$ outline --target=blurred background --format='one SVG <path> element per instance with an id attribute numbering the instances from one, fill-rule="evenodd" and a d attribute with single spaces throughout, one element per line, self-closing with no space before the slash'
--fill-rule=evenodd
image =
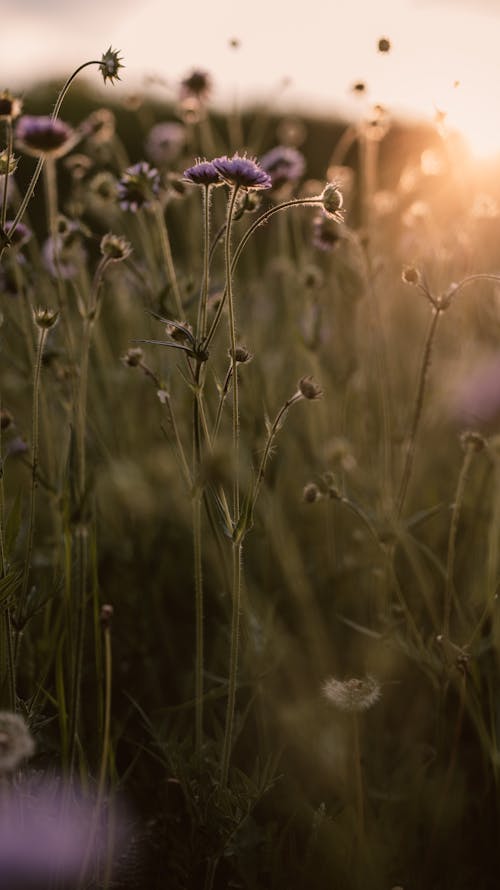
<path id="1" fill-rule="evenodd" d="M 500 22 L 499 0 L 380 0 L 375 5 L 367 0 L 350 0 L 333 4 L 312 0 L 305 5 L 255 0 L 251 5 L 218 0 L 210 4 L 167 4 L 159 0 L 138 4 L 132 0 L 43 0 L 17 0 L 3 17 L 0 60 L 2 86 L 27 90 L 34 80 L 64 77 L 80 61 L 99 57 L 110 44 L 120 49 L 127 66 L 116 93 L 152 89 L 164 96 L 191 67 L 208 70 L 214 79 L 214 102 L 223 108 L 229 103 L 268 102 L 277 111 L 290 110 L 353 117 L 363 112 L 362 103 L 384 103 L 394 115 L 431 121 L 438 112 L 446 112 L 448 123 L 462 132 L 476 155 L 494 155 L 500 150 L 500 105 L 495 94 L 500 82 L 500 60 L 497 35 Z M 390 39 L 390 53 L 379 53 L 377 41 L 384 36 Z M 361 97 L 352 87 L 361 81 L 367 88 Z"/>

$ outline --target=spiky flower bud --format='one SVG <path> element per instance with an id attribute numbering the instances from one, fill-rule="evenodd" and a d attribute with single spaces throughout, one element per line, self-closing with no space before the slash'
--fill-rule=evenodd
<path id="1" fill-rule="evenodd" d="M 21 761 L 31 756 L 34 752 L 35 748 L 34 741 L 24 720 L 20 715 L 13 713 L 4 711 L 0 713 L 0 774 L 13 771 Z"/>
<path id="2" fill-rule="evenodd" d="M 59 311 L 49 308 L 45 308 L 39 307 L 33 311 L 33 316 L 35 324 L 41 329 L 49 329 L 55 326 L 59 317 Z"/>
<path id="3" fill-rule="evenodd" d="M 309 400 L 317 400 L 323 395 L 323 391 L 319 384 L 310 376 L 304 376 L 299 380 L 298 389 L 302 397 Z"/>
<path id="4" fill-rule="evenodd" d="M 119 80 L 118 71 L 124 67 L 119 56 L 119 51 L 113 50 L 110 46 L 106 52 L 102 55 L 99 68 L 105 84 L 108 79 L 113 84 L 115 80 Z"/>
<path id="5" fill-rule="evenodd" d="M 378 702 L 381 696 L 380 684 L 371 675 L 361 679 L 353 678 L 345 681 L 341 681 L 331 677 L 324 682 L 322 687 L 323 695 L 336 709 L 346 712 L 360 712 L 368 709 Z"/>
<path id="6" fill-rule="evenodd" d="M 131 245 L 123 236 L 119 236 L 112 233 L 108 233 L 101 238 L 100 247 L 101 254 L 111 262 L 119 262 L 127 259 L 130 255 L 132 251 Z"/>

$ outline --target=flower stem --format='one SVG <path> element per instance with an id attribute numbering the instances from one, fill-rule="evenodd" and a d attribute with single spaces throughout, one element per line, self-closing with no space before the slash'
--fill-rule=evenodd
<path id="1" fill-rule="evenodd" d="M 239 657 L 241 593 L 242 543 L 233 543 L 232 552 L 233 588 L 230 657 L 227 706 L 221 770 L 221 791 L 227 787 L 233 734 L 238 662 Z"/>
<path id="2" fill-rule="evenodd" d="M 178 285 L 176 273 L 172 255 L 171 245 L 163 209 L 159 201 L 154 201 L 154 210 L 159 232 L 162 251 L 167 271 L 168 279 L 173 292 L 176 308 L 179 320 L 183 320 L 183 309 L 181 297 Z"/>
<path id="3" fill-rule="evenodd" d="M 446 581 L 444 601 L 443 636 L 446 641 L 449 637 L 451 615 L 455 590 L 454 584 L 455 547 L 460 515 L 464 499 L 465 489 L 469 476 L 471 464 L 476 447 L 474 442 L 467 442 L 466 448 L 460 472 L 458 479 L 451 520 L 448 542 L 446 573 Z"/>

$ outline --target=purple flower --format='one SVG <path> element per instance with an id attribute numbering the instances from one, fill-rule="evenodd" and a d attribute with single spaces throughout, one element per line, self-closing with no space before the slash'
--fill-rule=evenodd
<path id="1" fill-rule="evenodd" d="M 184 145 L 186 134 L 185 128 L 180 122 L 161 122 L 153 126 L 149 132 L 146 143 L 146 152 L 154 164 L 161 166 L 167 165 L 176 159 Z"/>
<path id="2" fill-rule="evenodd" d="M 76 143 L 78 137 L 73 128 L 61 120 L 46 116 L 25 115 L 19 118 L 15 131 L 16 143 L 20 150 L 27 154 L 37 157 L 44 155 L 55 157 L 59 157 L 67 153 Z"/>
<path id="3" fill-rule="evenodd" d="M 341 228 L 338 222 L 331 217 L 321 212 L 313 218 L 313 231 L 312 242 L 315 247 L 325 252 L 330 252 L 338 246 L 344 236 Z"/>
<path id="4" fill-rule="evenodd" d="M 11 247 L 18 249 L 26 244 L 32 237 L 32 232 L 30 228 L 20 221 L 11 235 L 11 232 L 13 221 L 8 219 L 5 225 L 5 231 L 9 238 Z"/>
<path id="5" fill-rule="evenodd" d="M 279 189 L 284 185 L 289 183 L 294 184 L 300 179 L 304 172 L 305 168 L 305 159 L 302 153 L 293 147 L 285 146 L 277 146 L 262 156 L 260 163 L 261 167 L 271 176 L 273 189 Z"/>
<path id="6" fill-rule="evenodd" d="M 267 189 L 272 187 L 272 181 L 270 175 L 260 167 L 256 161 L 236 153 L 230 158 L 223 156 L 215 159 L 211 162 L 215 168 L 225 182 L 247 190 Z"/>
<path id="7" fill-rule="evenodd" d="M 103 813 L 99 814 L 97 824 L 93 825 L 95 802 L 82 798 L 74 788 L 66 792 L 59 782 L 42 779 L 23 782 L 14 788 L 4 790 L 0 815 L 0 886 L 14 890 L 45 887 L 57 876 L 60 881 L 77 881 L 84 866 L 86 871 L 100 862 L 106 851 L 106 829 Z M 123 826 L 119 823 L 119 834 L 123 835 Z"/>
<path id="8" fill-rule="evenodd" d="M 205 186 L 214 185 L 221 185 L 223 181 L 220 176 L 213 162 L 199 160 L 195 165 L 185 170 L 183 176 L 185 180 L 194 184 Z"/>
<path id="9" fill-rule="evenodd" d="M 149 206 L 158 195 L 160 187 L 160 179 L 158 171 L 142 160 L 126 169 L 117 185 L 119 203 L 122 209 L 136 212 L 140 209 Z"/>

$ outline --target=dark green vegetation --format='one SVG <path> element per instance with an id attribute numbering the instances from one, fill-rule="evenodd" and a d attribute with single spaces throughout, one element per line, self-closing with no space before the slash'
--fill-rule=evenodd
<path id="1" fill-rule="evenodd" d="M 37 232 L 24 247 L 4 250 L 1 269 L 2 518 L 2 708 L 24 714 L 38 745 L 36 755 L 25 768 L 76 776 L 101 802 L 123 795 L 130 805 L 131 837 L 111 880 L 105 871 L 93 877 L 95 887 L 353 890 L 462 890 L 498 886 L 500 477 L 500 382 L 478 382 L 475 393 L 463 393 L 483 361 L 497 357 L 500 326 L 498 286 L 500 225 L 494 201 L 499 181 L 482 182 L 447 135 L 387 126 L 381 119 L 360 121 L 343 153 L 339 126 L 305 120 L 303 135 L 261 112 L 227 120 L 202 105 L 186 125 L 183 144 L 161 171 L 161 192 L 136 214 L 119 208 L 115 185 L 127 166 L 143 158 L 149 128 L 157 121 L 182 117 L 181 107 L 116 108 L 117 129 L 87 133 L 39 187 L 23 220 Z M 254 206 L 239 207 L 226 240 L 228 186 L 214 188 L 210 226 L 210 272 L 204 289 L 203 190 L 179 181 L 198 156 L 262 152 L 287 139 L 306 155 L 306 174 L 281 192 L 259 191 Z M 282 200 L 319 194 L 333 177 L 344 194 L 345 223 L 327 220 L 319 206 L 294 206 L 271 216 L 246 243 L 228 289 L 227 265 L 254 219 Z M 329 679 L 375 678 L 380 698 L 364 710 L 337 707 L 321 690 Z M 107 262 L 100 240 L 109 231 L 128 240 L 133 252 L 121 262 Z M 232 295 L 236 342 L 254 357 L 237 365 L 239 429 L 235 429 L 234 350 L 227 309 Z M 78 127 L 92 110 L 89 98 L 74 92 L 60 114 Z M 21 155 L 7 220 L 27 188 L 35 161 Z M 220 324 L 204 355 L 199 303 L 207 295 L 207 322 L 211 323 L 226 292 Z M 308 400 L 297 383 L 310 375 L 323 387 L 323 398 Z M 50 271 L 42 251 L 49 232 L 61 239 Z M 39 306 L 60 312 L 54 328 L 32 318 Z M 317 247 L 318 217 L 329 238 L 328 250 Z M 26 103 L 30 113 L 50 112 L 54 97 L 45 106 Z M 277 423 L 278 412 L 299 391 L 301 395 Z M 112 674 L 111 700 L 106 691 L 106 667 Z M 181 325 L 166 327 L 155 314 Z M 112 621 L 100 610 L 111 603 Z"/>

